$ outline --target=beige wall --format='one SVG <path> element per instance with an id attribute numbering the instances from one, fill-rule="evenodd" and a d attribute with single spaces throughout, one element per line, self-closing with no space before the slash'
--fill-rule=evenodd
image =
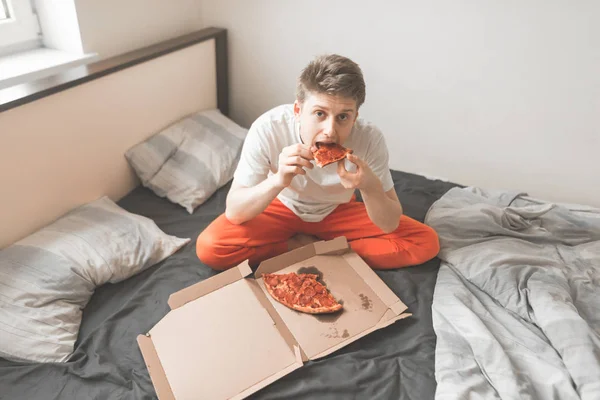
<path id="1" fill-rule="evenodd" d="M 126 193 L 137 183 L 123 156 L 125 149 L 176 119 L 199 108 L 216 107 L 214 42 L 210 41 L 195 47 L 202 50 L 183 50 L 173 54 L 42 99 L 0 114 L 0 181 L 2 190 L 0 213 L 0 248 L 34 231 L 76 206 L 106 194 L 116 200 Z M 106 0 L 102 1 L 74 0 L 84 53 L 98 53 L 101 58 L 117 55 L 201 29 L 200 4 L 198 0 L 179 0 L 175 3 L 158 0 Z M 59 11 L 51 11 L 63 18 L 68 5 Z"/>
<path id="2" fill-rule="evenodd" d="M 84 52 L 89 53 L 98 53 L 100 57 L 104 58 L 120 54 L 198 30 L 201 26 L 200 9 L 200 0 L 178 0 L 174 1 L 160 0 L 75 0 Z"/>
<path id="3" fill-rule="evenodd" d="M 123 155 L 127 149 L 184 116 L 203 109 L 216 108 L 216 75 L 214 43 L 210 40 L 117 72 L 13 109 L 0 113 L 0 249 L 49 223 L 73 208 L 106 195 L 117 201 L 139 183 Z"/>
<path id="4" fill-rule="evenodd" d="M 295 78 L 307 61 L 316 54 L 334 52 L 349 56 L 363 67 L 367 82 L 367 101 L 361 114 L 375 122 L 383 129 L 392 154 L 392 168 L 444 177 L 466 184 L 528 191 L 533 196 L 600 206 L 600 73 L 600 26 L 597 22 L 600 3 L 592 0 L 549 2 L 543 0 L 521 1 L 372 1 L 344 0 L 290 2 L 274 0 L 203 0 L 201 12 L 204 26 L 218 25 L 229 28 L 232 118 L 247 126 L 262 112 L 280 103 L 293 101 Z"/>

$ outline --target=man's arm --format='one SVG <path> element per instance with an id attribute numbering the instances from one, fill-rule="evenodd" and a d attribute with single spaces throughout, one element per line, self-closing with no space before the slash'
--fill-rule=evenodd
<path id="1" fill-rule="evenodd" d="M 400 218 L 403 212 L 403 210 L 394 188 L 384 193 L 382 185 L 380 188 L 372 191 L 361 190 L 362 197 L 368 214 L 373 223 L 377 225 L 383 232 L 388 233 L 395 231 L 398 227 Z"/>
<path id="2" fill-rule="evenodd" d="M 403 212 L 401 205 L 394 189 L 385 192 L 382 183 L 365 162 L 353 154 L 348 154 L 347 159 L 356 165 L 357 169 L 355 173 L 348 172 L 345 168 L 343 160 L 338 163 L 338 172 L 342 185 L 347 188 L 358 189 L 360 190 L 368 215 L 372 222 L 380 228 L 383 232 L 388 233 L 393 232 L 398 226 L 400 218 Z"/>
<path id="3" fill-rule="evenodd" d="M 267 207 L 277 196 L 283 188 L 279 187 L 275 179 L 275 175 L 272 175 L 254 187 L 246 187 L 239 184 L 234 180 L 227 197 L 225 216 L 232 224 L 240 224 L 249 220 L 255 217 L 264 211 Z"/>
<path id="4" fill-rule="evenodd" d="M 283 149 L 279 157 L 277 173 L 270 176 L 265 179 L 257 185 L 252 187 L 245 187 L 235 182 L 235 178 L 227 198 L 225 215 L 229 221 L 235 224 L 241 224 L 255 217 L 264 211 L 267 207 L 284 188 L 290 185 L 293 178 L 297 175 L 306 175 L 304 168 L 312 168 L 315 166 L 309 162 L 313 156 L 308 145 L 296 144 Z"/>

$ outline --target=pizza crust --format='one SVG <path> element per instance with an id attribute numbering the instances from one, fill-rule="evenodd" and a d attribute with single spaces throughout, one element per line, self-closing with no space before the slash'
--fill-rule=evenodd
<path id="1" fill-rule="evenodd" d="M 342 309 L 343 306 L 341 304 L 337 303 L 337 304 L 331 307 L 325 307 L 317 308 L 305 307 L 294 305 L 290 308 L 296 309 L 295 310 L 307 313 L 314 314 L 334 313 Z"/>

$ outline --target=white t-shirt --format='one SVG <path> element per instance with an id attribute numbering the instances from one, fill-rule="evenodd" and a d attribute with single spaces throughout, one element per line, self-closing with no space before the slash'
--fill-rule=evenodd
<path id="1" fill-rule="evenodd" d="M 270 175 L 277 172 L 279 156 L 283 148 L 295 144 L 302 143 L 292 104 L 287 104 L 274 108 L 260 116 L 251 126 L 244 142 L 239 163 L 234 175 L 235 181 L 243 186 L 250 187 L 257 185 Z M 309 222 L 319 222 L 335 209 L 337 205 L 349 202 L 354 191 L 343 187 L 337 172 L 337 162 L 321 168 L 306 169 L 306 175 L 298 175 L 293 178 L 290 186 L 281 191 L 277 198 L 303 220 Z M 392 189 L 393 183 L 388 163 L 389 157 L 383 134 L 376 126 L 358 118 L 344 146 L 353 150 L 355 155 L 366 162 L 382 183 L 384 191 Z M 355 172 L 357 167 L 346 159 L 346 170 Z"/>

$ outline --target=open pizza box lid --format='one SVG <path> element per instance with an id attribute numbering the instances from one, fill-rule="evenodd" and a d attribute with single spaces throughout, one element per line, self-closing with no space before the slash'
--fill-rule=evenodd
<path id="1" fill-rule="evenodd" d="M 172 294 L 169 299 L 170 312 L 145 335 L 138 335 L 138 343 L 159 399 L 242 399 L 301 367 L 304 362 L 326 356 L 370 333 L 411 315 L 405 312 L 407 308 L 364 261 L 350 249 L 344 236 L 333 240 L 313 243 L 265 261 L 261 264 L 253 275 L 247 261 L 229 270 Z M 312 315 L 291 310 L 273 299 L 265 290 L 262 273 L 317 273 L 335 298 L 344 304 L 343 310 L 334 314 Z"/>

